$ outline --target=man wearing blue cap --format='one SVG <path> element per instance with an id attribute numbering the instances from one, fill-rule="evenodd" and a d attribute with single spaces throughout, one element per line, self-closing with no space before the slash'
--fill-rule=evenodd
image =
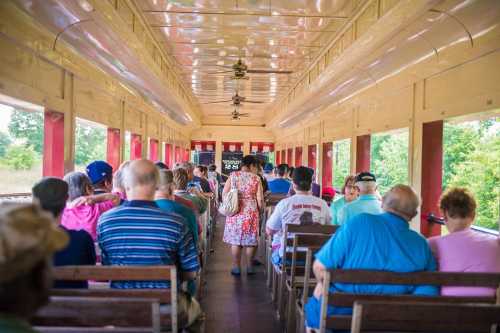
<path id="1" fill-rule="evenodd" d="M 86 167 L 86 172 L 91 181 L 94 190 L 94 194 L 110 193 L 112 189 L 113 169 L 111 165 L 104 161 L 99 160 L 91 163 Z"/>
<path id="2" fill-rule="evenodd" d="M 355 179 L 355 186 L 359 188 L 359 198 L 345 205 L 339 213 L 339 224 L 342 225 L 355 216 L 362 213 L 375 214 L 380 214 L 383 212 L 381 206 L 381 199 L 376 195 L 377 187 L 376 176 L 369 172 L 360 172 Z"/>

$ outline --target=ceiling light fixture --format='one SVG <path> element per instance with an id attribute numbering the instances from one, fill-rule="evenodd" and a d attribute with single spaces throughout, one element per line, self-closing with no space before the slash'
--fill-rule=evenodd
<path id="1" fill-rule="evenodd" d="M 191 42 L 192 43 L 196 43 L 196 40 L 192 39 Z"/>
<path id="2" fill-rule="evenodd" d="M 271 57 L 274 58 L 278 58 L 278 55 L 276 54 L 271 54 Z"/>
<path id="3" fill-rule="evenodd" d="M 221 66 L 224 65 L 224 61 L 220 60 L 221 61 L 217 61 L 217 65 Z"/>
<path id="4" fill-rule="evenodd" d="M 217 39 L 216 43 L 217 41 L 217 44 L 224 44 L 224 39 Z"/>
<path id="5" fill-rule="evenodd" d="M 272 11 L 271 15 L 272 13 L 272 16 L 276 16 L 280 15 L 280 13 L 276 11 Z"/>
<path id="6" fill-rule="evenodd" d="M 225 50 L 221 50 L 219 53 L 219 56 L 224 57 L 222 56 L 226 56 L 227 52 Z"/>
<path id="7" fill-rule="evenodd" d="M 199 51 L 199 48 L 194 48 L 193 52 L 196 53 L 200 52 Z"/>
<path id="8" fill-rule="evenodd" d="M 274 40 L 270 40 L 269 43 L 269 45 L 274 46 L 272 45 L 276 45 L 275 44 Z"/>
<path id="9" fill-rule="evenodd" d="M 78 3 L 81 8 L 85 11 L 87 12 L 91 12 L 94 11 L 94 7 L 86 0 L 78 0 Z"/>

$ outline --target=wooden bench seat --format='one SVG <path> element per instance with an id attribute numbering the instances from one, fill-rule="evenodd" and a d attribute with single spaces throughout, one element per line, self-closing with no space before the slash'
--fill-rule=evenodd
<path id="1" fill-rule="evenodd" d="M 486 287 L 497 288 L 497 295 L 500 295 L 500 273 L 463 273 L 441 272 L 425 272 L 399 273 L 380 271 L 354 270 L 331 270 L 326 272 L 322 294 L 321 316 L 319 333 L 323 333 L 327 329 L 340 329 L 347 330 L 351 328 L 350 316 L 327 316 L 327 305 L 352 307 L 356 301 L 365 302 L 377 301 L 385 303 L 399 302 L 404 304 L 417 303 L 439 304 L 444 303 L 450 306 L 466 304 L 490 304 L 499 302 L 499 297 L 464 297 L 458 296 L 454 297 L 446 296 L 390 295 L 375 295 L 340 293 L 330 293 L 329 288 L 330 283 L 367 284 L 421 285 L 475 287 Z"/>
<path id="2" fill-rule="evenodd" d="M 451 332 L 463 333 L 496 332 L 500 323 L 500 305 L 484 304 L 456 304 L 444 303 L 400 302 L 356 301 L 354 305 L 351 328 L 351 333 L 370 332 L 388 332 L 392 331 L 401 332 L 438 332 L 442 333 Z"/>
<path id="3" fill-rule="evenodd" d="M 178 292 L 177 271 L 175 266 L 60 266 L 54 268 L 53 276 L 56 280 L 71 281 L 86 281 L 90 280 L 107 281 L 146 281 L 151 280 L 170 281 L 171 289 L 115 289 L 111 288 L 87 289 L 51 289 L 51 295 L 55 297 L 73 297 L 99 299 L 104 299 L 113 298 L 127 300 L 130 298 L 137 298 L 157 300 L 161 304 L 170 305 L 170 316 L 161 315 L 162 326 L 171 326 L 172 332 L 177 332 L 178 328 Z M 67 323 L 70 326 L 80 326 L 78 325 L 71 325 Z"/>
<path id="4" fill-rule="evenodd" d="M 41 308 L 36 314 L 32 320 L 33 326 L 86 327 L 91 327 L 97 329 L 107 326 L 112 326 L 124 328 L 147 329 L 151 332 L 160 332 L 160 304 L 159 300 L 151 298 L 119 297 L 120 298 L 84 297 L 61 297 L 55 296 L 50 299 L 49 304 Z"/>

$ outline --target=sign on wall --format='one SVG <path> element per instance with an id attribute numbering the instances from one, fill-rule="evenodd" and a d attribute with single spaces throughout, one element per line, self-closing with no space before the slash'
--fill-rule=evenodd
<path id="1" fill-rule="evenodd" d="M 232 172 L 234 171 L 238 171 L 240 169 L 241 163 L 243 157 L 243 153 L 241 152 L 223 152 L 222 155 L 222 173 L 226 175 L 228 175 Z"/>

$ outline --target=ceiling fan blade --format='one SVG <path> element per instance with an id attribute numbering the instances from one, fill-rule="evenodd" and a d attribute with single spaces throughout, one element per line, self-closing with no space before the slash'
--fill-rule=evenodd
<path id="1" fill-rule="evenodd" d="M 263 101 L 254 101 L 246 100 L 243 102 L 248 103 L 252 103 L 257 104 L 266 103 Z"/>
<path id="2" fill-rule="evenodd" d="M 225 71 L 209 72 L 199 72 L 202 74 L 214 75 L 219 74 L 228 73 L 232 73 L 235 71 L 230 70 L 229 71 Z"/>
<path id="3" fill-rule="evenodd" d="M 248 117 L 251 115 L 248 113 L 239 113 L 238 116 L 243 117 Z"/>
<path id="4" fill-rule="evenodd" d="M 270 70 L 265 70 L 253 69 L 249 69 L 245 72 L 249 73 L 260 74 L 291 74 L 294 72 L 292 71 L 288 71 Z"/>
<path id="5" fill-rule="evenodd" d="M 233 100 L 231 99 L 229 100 L 223 100 L 219 101 L 207 102 L 201 104 L 210 104 L 223 103 L 230 102 Z"/>

